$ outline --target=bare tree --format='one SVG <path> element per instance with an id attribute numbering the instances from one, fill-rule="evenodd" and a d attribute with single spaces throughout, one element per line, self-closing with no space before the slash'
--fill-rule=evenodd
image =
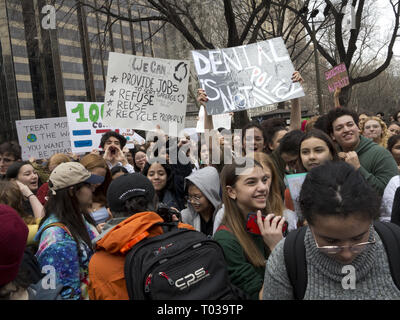
<path id="1" fill-rule="evenodd" d="M 332 67 L 342 62 L 344 62 L 349 72 L 350 85 L 342 89 L 340 96 L 344 105 L 348 104 L 353 86 L 362 83 L 372 80 L 384 71 L 389 65 L 393 56 L 393 48 L 399 29 L 400 5 L 400 1 L 387 0 L 385 4 L 392 9 L 393 27 L 387 39 L 381 44 L 377 46 L 378 43 L 376 38 L 371 37 L 371 19 L 365 19 L 372 14 L 371 10 L 376 2 L 361 0 L 345 0 L 341 1 L 319 0 L 306 0 L 303 7 L 300 9 L 290 3 L 284 6 L 289 10 L 301 17 L 301 22 L 304 26 L 310 38 L 315 42 L 317 51 L 326 59 L 328 64 Z M 330 34 L 331 40 L 326 37 L 317 38 L 320 33 L 319 27 L 316 31 L 313 27 L 314 20 L 309 18 L 316 14 L 316 6 L 323 10 L 324 14 L 322 18 L 318 17 L 319 25 L 332 24 L 333 34 Z M 354 9 L 354 28 L 347 32 L 343 27 L 343 22 L 345 14 L 345 9 L 350 4 Z M 375 69 L 363 68 L 354 68 L 356 64 L 362 63 L 365 65 L 368 60 L 373 61 L 382 56 L 380 63 L 375 65 Z M 383 1 L 380 1 L 381 6 Z"/>
<path id="2" fill-rule="evenodd" d="M 163 28 L 165 23 L 172 25 L 191 46 L 191 49 L 214 49 L 220 47 L 233 47 L 251 43 L 275 36 L 284 36 L 286 41 L 290 46 L 291 54 L 297 58 L 303 58 L 302 51 L 297 44 L 302 43 L 306 48 L 311 41 L 305 41 L 303 26 L 298 29 L 299 19 L 295 18 L 290 23 L 274 20 L 274 18 L 285 19 L 285 14 L 290 13 L 287 4 L 294 1 L 278 0 L 275 5 L 271 0 L 207 0 L 203 1 L 179 0 L 119 0 L 120 5 L 125 5 L 129 8 L 134 7 L 136 11 L 143 12 L 138 18 L 115 10 L 115 0 L 98 0 L 94 2 L 87 0 L 76 0 L 77 5 L 85 6 L 94 12 L 105 15 L 109 18 L 108 27 L 119 20 L 135 23 L 148 22 L 158 23 L 161 28 L 154 28 L 154 34 Z M 247 111 L 235 112 L 234 121 L 236 127 L 243 127 L 248 121 Z M 266 26 L 272 22 L 279 25 L 272 27 L 274 32 L 268 32 Z"/>

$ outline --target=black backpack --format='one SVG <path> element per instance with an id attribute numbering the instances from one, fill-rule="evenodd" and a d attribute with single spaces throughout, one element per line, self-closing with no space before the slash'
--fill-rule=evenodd
<path id="1" fill-rule="evenodd" d="M 302 227 L 289 233 L 285 239 L 284 248 L 284 256 L 287 273 L 294 292 L 295 299 L 302 300 L 304 296 L 307 286 L 307 274 L 306 255 L 304 243 L 304 239 L 307 227 Z M 400 227 L 392 223 L 389 223 L 374 221 L 374 226 L 384 245 L 388 257 L 391 274 L 395 284 L 400 291 Z"/>
<path id="2" fill-rule="evenodd" d="M 164 234 L 142 240 L 132 248 L 126 256 L 124 270 L 128 294 L 131 300 L 227 300 L 239 298 L 230 282 L 223 250 L 219 244 L 202 233 L 197 231 L 177 227 L 177 223 L 156 223 L 163 228 Z"/>

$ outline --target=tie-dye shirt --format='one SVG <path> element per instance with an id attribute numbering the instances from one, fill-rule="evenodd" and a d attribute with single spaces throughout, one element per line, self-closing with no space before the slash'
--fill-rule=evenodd
<path id="1" fill-rule="evenodd" d="M 88 293 L 87 289 L 88 283 L 88 265 L 93 252 L 82 240 L 80 246 L 81 257 L 78 256 L 77 244 L 71 236 L 61 227 L 55 226 L 42 231 L 48 224 L 52 223 L 59 222 L 55 216 L 51 215 L 44 222 L 38 231 L 34 241 L 39 242 L 39 247 L 36 256 L 43 272 L 50 274 L 45 278 L 50 280 L 45 283 L 50 286 L 52 277 L 50 273 L 53 267 L 56 273 L 56 285 L 61 284 L 72 289 L 62 292 L 60 296 L 70 299 L 72 294 L 73 299 L 88 299 Z M 95 238 L 98 234 L 96 228 L 85 221 L 88 232 L 91 239 Z M 52 266 L 50 267 L 42 268 L 46 266 Z"/>

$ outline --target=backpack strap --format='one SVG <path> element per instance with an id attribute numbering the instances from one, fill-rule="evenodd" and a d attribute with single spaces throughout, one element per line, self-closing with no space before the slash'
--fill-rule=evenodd
<path id="1" fill-rule="evenodd" d="M 41 232 L 42 233 L 47 229 L 51 227 L 57 226 L 58 227 L 62 228 L 67 234 L 73 238 L 72 234 L 71 233 L 67 227 L 67 226 L 60 222 L 53 222 L 55 223 L 51 223 L 44 227 Z"/>
<path id="2" fill-rule="evenodd" d="M 73 237 L 71 232 L 69 230 L 66 225 L 60 222 L 56 222 L 46 225 L 41 231 L 41 235 L 47 229 L 51 227 L 59 227 L 62 229 L 75 241 L 74 237 Z M 81 260 L 82 254 L 80 247 L 78 243 L 75 244 L 77 244 L 77 248 L 78 256 L 79 260 Z"/>
<path id="3" fill-rule="evenodd" d="M 373 222 L 375 229 L 381 238 L 387 253 L 391 274 L 396 287 L 400 290 L 400 236 L 400 227 L 395 224 L 377 221 Z"/>
<path id="4" fill-rule="evenodd" d="M 306 255 L 304 241 L 306 231 L 307 227 L 306 226 L 292 231 L 288 233 L 284 243 L 284 257 L 287 273 L 291 284 L 293 288 L 294 296 L 296 300 L 303 300 L 307 285 L 307 274 Z"/>

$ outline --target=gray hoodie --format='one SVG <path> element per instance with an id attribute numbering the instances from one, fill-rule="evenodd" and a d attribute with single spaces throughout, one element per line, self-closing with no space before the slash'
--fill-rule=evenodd
<path id="1" fill-rule="evenodd" d="M 213 221 L 217 212 L 221 206 L 220 187 L 220 181 L 218 171 L 214 167 L 208 166 L 193 173 L 189 176 L 185 178 L 185 191 L 187 186 L 187 181 L 192 182 L 203 194 L 211 203 L 214 206 Z M 188 202 L 188 207 L 181 211 L 182 218 L 182 222 L 192 225 L 197 231 L 200 231 L 201 225 L 200 215 L 195 211 L 192 205 Z"/>

